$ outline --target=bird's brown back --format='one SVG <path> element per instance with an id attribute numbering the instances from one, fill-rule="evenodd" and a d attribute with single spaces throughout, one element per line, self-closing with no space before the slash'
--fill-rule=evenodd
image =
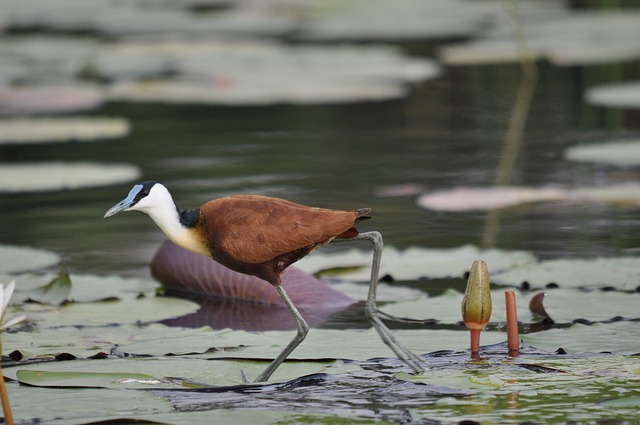
<path id="1" fill-rule="evenodd" d="M 213 258 L 220 260 L 222 256 L 239 263 L 259 264 L 267 262 L 288 253 L 302 250 L 307 252 L 315 247 L 329 242 L 336 237 L 351 237 L 358 234 L 354 227 L 357 221 L 365 219 L 370 210 L 364 209 L 353 211 L 332 210 L 305 206 L 282 199 L 256 195 L 237 195 L 211 201 L 200 207 L 200 212 L 206 224 L 208 240 Z"/>

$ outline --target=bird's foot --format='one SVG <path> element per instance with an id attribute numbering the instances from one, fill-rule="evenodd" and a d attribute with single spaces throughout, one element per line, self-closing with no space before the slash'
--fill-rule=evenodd
<path id="1" fill-rule="evenodd" d="M 426 320 L 403 317 L 398 316 L 387 313 L 377 309 L 375 309 L 375 314 L 380 318 L 384 320 L 393 321 L 402 323 L 415 324 L 425 324 Z"/>
<path id="2" fill-rule="evenodd" d="M 247 384 L 252 384 L 254 383 L 249 377 L 245 371 L 246 370 L 242 369 L 240 370 L 244 383 Z"/>
<path id="3" fill-rule="evenodd" d="M 367 316 L 385 344 L 406 364 L 416 373 L 420 373 L 427 370 L 427 365 L 424 359 L 417 355 L 400 342 L 391 330 L 383 323 L 382 319 L 387 319 L 390 317 L 395 317 L 381 312 L 375 308 L 367 309 Z"/>

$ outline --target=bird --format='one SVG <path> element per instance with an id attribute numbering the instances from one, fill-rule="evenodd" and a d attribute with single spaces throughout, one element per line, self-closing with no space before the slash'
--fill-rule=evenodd
<path id="1" fill-rule="evenodd" d="M 178 208 L 169 190 L 161 182 L 149 180 L 134 185 L 125 198 L 107 210 L 104 219 L 123 211 L 139 211 L 147 214 L 173 243 L 192 252 L 206 256 L 232 270 L 257 277 L 271 284 L 277 291 L 296 322 L 297 331 L 294 337 L 265 369 L 252 382 L 265 382 L 290 354 L 305 338 L 309 330 L 309 326 L 281 284 L 281 274 L 290 265 L 304 257 L 315 249 L 332 241 L 355 240 L 369 240 L 373 245 L 374 249 L 369 290 L 365 308 L 365 312 L 384 342 L 415 371 L 422 371 L 421 359 L 400 343 L 381 319 L 385 315 L 377 310 L 375 302 L 377 284 L 383 245 L 382 235 L 376 231 L 360 233 L 356 228 L 359 223 L 370 218 L 371 209 L 338 210 L 306 206 L 283 199 L 261 195 L 245 194 L 233 195 L 211 200 L 196 208 L 187 210 Z"/>

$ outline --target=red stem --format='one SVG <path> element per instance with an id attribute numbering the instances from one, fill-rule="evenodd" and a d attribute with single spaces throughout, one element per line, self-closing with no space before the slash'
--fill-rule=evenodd
<path id="1" fill-rule="evenodd" d="M 471 343 L 470 341 L 471 351 L 471 357 L 475 358 L 479 355 L 480 343 L 480 337 L 481 329 L 470 329 Z"/>
<path id="2" fill-rule="evenodd" d="M 509 355 L 514 357 L 519 355 L 519 342 L 518 325 L 516 308 L 515 293 L 513 290 L 507 290 L 505 293 L 507 328 L 507 342 Z"/>

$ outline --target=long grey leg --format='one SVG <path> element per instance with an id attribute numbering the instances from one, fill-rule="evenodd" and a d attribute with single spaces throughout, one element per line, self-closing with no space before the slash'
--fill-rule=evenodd
<path id="1" fill-rule="evenodd" d="M 279 285 L 275 286 L 297 323 L 297 333 L 289 343 L 282 351 L 254 381 L 255 383 L 267 381 L 273 373 L 288 356 L 305 338 L 309 330 L 309 326 L 291 300 L 283 288 Z"/>
<path id="2" fill-rule="evenodd" d="M 384 245 L 382 235 L 376 231 L 361 233 L 356 237 L 344 239 L 334 239 L 334 242 L 342 241 L 365 240 L 370 241 L 373 245 L 374 250 L 371 271 L 371 275 L 368 295 L 366 303 L 365 312 L 367 316 L 385 344 L 402 360 L 412 369 L 416 372 L 421 372 L 426 369 L 424 360 L 415 354 L 401 343 L 395 336 L 391 330 L 383 323 L 381 319 L 392 319 L 394 317 L 379 311 L 376 304 L 377 289 L 381 258 Z"/>

